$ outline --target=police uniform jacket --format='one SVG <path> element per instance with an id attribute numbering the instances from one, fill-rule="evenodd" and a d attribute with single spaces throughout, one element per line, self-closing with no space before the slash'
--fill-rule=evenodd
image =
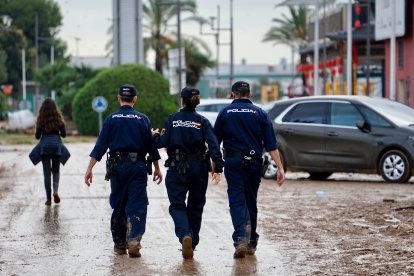
<path id="1" fill-rule="evenodd" d="M 160 156 L 156 147 L 152 141 L 151 126 L 150 122 L 147 116 L 135 110 L 130 105 L 124 105 L 119 108 L 119 110 L 109 115 L 105 120 L 95 146 L 89 156 L 92 157 L 99 161 L 109 148 L 109 154 L 117 152 L 127 153 L 136 152 L 142 160 L 148 152 L 151 155 L 153 160 L 159 160 Z"/>
<path id="2" fill-rule="evenodd" d="M 245 153 L 249 153 L 253 150 L 256 156 L 261 156 L 264 146 L 267 152 L 278 148 L 272 124 L 264 110 L 254 104 L 248 99 L 235 99 L 231 104 L 221 110 L 216 120 L 214 127 L 214 131 L 220 144 L 223 140 L 223 146 L 226 151 Z"/>
<path id="3" fill-rule="evenodd" d="M 170 156 L 174 154 L 177 148 L 181 153 L 190 155 L 198 153 L 205 154 L 206 148 L 205 143 L 207 143 L 210 156 L 215 164 L 215 172 L 221 172 L 224 164 L 218 143 L 210 123 L 206 118 L 196 112 L 194 109 L 186 107 L 177 112 L 170 115 L 165 122 L 164 127 L 160 136 L 155 136 L 154 139 L 159 148 L 167 148 L 168 155 Z"/>

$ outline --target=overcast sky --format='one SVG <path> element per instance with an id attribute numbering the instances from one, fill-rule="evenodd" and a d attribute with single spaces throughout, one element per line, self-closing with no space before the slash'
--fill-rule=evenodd
<path id="1" fill-rule="evenodd" d="M 290 50 L 285 46 L 273 46 L 272 43 L 262 42 L 263 36 L 272 25 L 272 18 L 277 17 L 287 12 L 286 8 L 275 8 L 275 5 L 281 2 L 281 0 L 233 0 L 234 36 L 234 63 L 239 64 L 243 58 L 250 64 L 278 64 L 281 58 L 287 58 L 290 62 Z M 107 31 L 111 23 L 112 13 L 112 0 L 54 0 L 60 5 L 63 18 L 63 25 L 60 30 L 59 36 L 67 42 L 69 53 L 75 56 L 77 43 L 79 56 L 100 56 L 105 54 L 105 45 L 110 38 Z M 220 19 L 222 28 L 229 28 L 230 0 L 197 0 L 198 10 L 198 15 L 208 17 L 217 15 L 217 6 L 220 5 Z M 199 36 L 199 26 L 193 23 L 182 23 L 182 33 Z M 220 63 L 229 62 L 230 46 L 220 46 Z M 215 59 L 216 50 L 214 36 L 200 36 L 209 45 Z M 222 31 L 220 35 L 223 43 L 229 42 L 229 32 Z M 206 25 L 205 31 L 209 31 Z M 182 19 L 187 15 L 183 14 Z"/>

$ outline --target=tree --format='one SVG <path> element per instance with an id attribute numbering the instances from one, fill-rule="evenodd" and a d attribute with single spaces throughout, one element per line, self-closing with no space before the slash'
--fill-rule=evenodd
<path id="1" fill-rule="evenodd" d="M 194 87 L 199 81 L 206 68 L 213 68 L 217 63 L 208 57 L 212 57 L 211 53 L 206 44 L 200 40 L 192 39 L 185 39 L 184 42 L 185 51 L 186 69 L 186 84 Z M 201 45 L 206 52 L 206 54 L 202 53 L 197 45 Z"/>
<path id="2" fill-rule="evenodd" d="M 59 27 L 62 23 L 62 16 L 59 7 L 59 5 L 52 0 L 30 0 L 30 4 L 27 0 L 0 0 L 0 15 L 7 15 L 12 19 L 11 26 L 17 30 L 20 30 L 27 43 L 26 47 L 28 48 L 26 52 L 31 53 L 27 56 L 28 70 L 27 75 L 28 79 L 32 78 L 33 68 L 35 64 L 35 18 L 37 13 L 38 23 L 38 48 L 39 65 L 41 66 L 50 62 L 50 51 L 52 43 L 54 44 L 55 52 L 55 58 L 57 59 L 63 56 L 66 50 L 66 46 L 64 42 L 55 37 Z M 8 52 L 8 60 L 12 58 Z M 18 61 L 11 61 L 16 65 Z M 16 50 L 18 50 L 17 45 L 15 45 Z M 21 63 L 21 58 L 19 58 L 19 62 Z"/>
<path id="3" fill-rule="evenodd" d="M 59 98 L 58 99 L 58 104 L 64 115 L 71 120 L 72 116 L 72 103 L 75 96 L 87 82 L 94 78 L 100 71 L 84 65 L 72 67 L 69 63 L 69 59 L 61 59 L 52 65 L 48 65 L 38 70 L 35 75 L 35 80 L 43 87 L 48 89 L 49 91 L 54 90 Z"/>
<path id="4" fill-rule="evenodd" d="M 4 50 L 0 50 L 0 83 L 5 82 L 7 79 L 7 66 L 6 68 L 7 55 L 5 51 Z"/>
<path id="5" fill-rule="evenodd" d="M 17 92 L 21 81 L 22 69 L 22 49 L 27 47 L 27 41 L 23 34 L 23 32 L 11 25 L 10 27 L 2 29 L 0 37 L 0 47 L 2 54 L 0 60 L 2 60 L 0 63 L 0 68 L 2 67 L 1 63 L 6 67 L 2 70 L 6 72 L 2 74 L 2 82 L 13 85 L 13 90 Z M 32 52 L 28 51 L 26 56 L 30 57 Z"/>
<path id="6" fill-rule="evenodd" d="M 283 13 L 281 18 L 274 18 L 272 21 L 278 25 L 271 27 L 269 31 L 265 35 L 263 41 L 266 42 L 273 42 L 274 45 L 281 44 L 288 45 L 294 49 L 298 49 L 299 47 L 307 44 L 308 32 L 307 19 L 308 15 L 308 11 L 307 7 L 303 6 L 298 6 L 297 8 L 293 6 L 288 6 L 290 15 L 290 17 Z"/>
<path id="7" fill-rule="evenodd" d="M 171 21 L 174 21 L 177 15 L 177 5 L 168 2 L 164 0 L 147 0 L 148 4 L 143 4 L 144 30 L 150 35 L 144 39 L 146 45 L 145 50 L 152 49 L 155 51 L 155 69 L 162 74 L 163 68 L 166 64 L 167 55 L 168 49 L 167 45 L 172 43 L 174 35 L 170 32 L 168 32 L 168 26 Z M 196 2 L 193 0 L 185 0 L 181 2 L 181 13 L 190 13 L 194 15 L 196 11 Z M 196 16 L 188 18 L 188 20 L 197 20 Z"/>

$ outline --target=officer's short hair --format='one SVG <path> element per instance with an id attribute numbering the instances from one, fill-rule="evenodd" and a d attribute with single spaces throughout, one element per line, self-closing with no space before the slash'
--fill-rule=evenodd
<path id="1" fill-rule="evenodd" d="M 136 95 L 137 97 L 137 90 L 135 86 L 130 84 L 123 84 L 125 85 L 121 85 L 119 88 L 118 94 L 122 100 L 128 102 L 132 102 L 133 99 Z"/>
<path id="2" fill-rule="evenodd" d="M 246 96 L 250 94 L 250 87 L 248 83 L 243 81 L 236 81 L 232 86 L 232 92 L 239 94 L 241 96 Z"/>

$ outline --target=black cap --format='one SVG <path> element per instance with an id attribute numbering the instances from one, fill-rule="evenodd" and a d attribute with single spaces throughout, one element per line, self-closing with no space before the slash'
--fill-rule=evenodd
<path id="1" fill-rule="evenodd" d="M 136 96 L 137 96 L 137 90 L 135 86 L 134 85 L 126 84 L 125 84 L 120 86 L 118 94 L 119 96 L 124 97 L 132 98 Z"/>
<path id="2" fill-rule="evenodd" d="M 239 81 L 235 82 L 232 86 L 232 92 L 242 92 L 242 91 L 247 89 L 247 91 L 250 91 L 250 87 L 248 83 L 243 81 Z"/>
<path id="3" fill-rule="evenodd" d="M 189 87 L 184 87 L 181 92 L 181 97 L 182 97 L 184 101 L 188 102 L 190 101 L 192 96 L 196 95 L 200 95 L 200 91 L 198 89 Z"/>

